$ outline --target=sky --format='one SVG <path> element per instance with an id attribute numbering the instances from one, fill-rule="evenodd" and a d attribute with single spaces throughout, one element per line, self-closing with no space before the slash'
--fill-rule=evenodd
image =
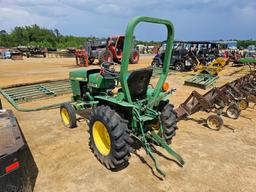
<path id="1" fill-rule="evenodd" d="M 0 30 L 4 29 L 10 31 L 16 26 L 21 26 L 33 24 L 52 29 L 58 28 L 60 33 L 64 35 L 89 36 L 104 37 L 112 35 L 119 35 L 124 34 L 127 23 L 132 17 L 142 15 L 162 18 L 170 20 L 174 24 L 176 40 L 208 40 L 231 39 L 256 39 L 256 0 L 125 0 L 67 0 L 0 0 Z M 147 24 L 140 24 L 136 30 L 135 35 L 137 39 L 144 40 L 164 40 L 166 36 L 165 28 L 157 25 Z"/>

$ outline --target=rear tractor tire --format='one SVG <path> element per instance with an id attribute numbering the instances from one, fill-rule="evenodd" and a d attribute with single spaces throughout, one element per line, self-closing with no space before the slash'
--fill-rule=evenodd
<path id="1" fill-rule="evenodd" d="M 177 126 L 177 118 L 176 114 L 173 109 L 173 105 L 169 104 L 165 104 L 163 108 L 158 111 L 161 111 L 161 116 L 160 116 L 162 124 L 163 134 L 161 134 L 160 127 L 160 123 L 159 121 L 156 123 L 152 125 L 153 130 L 161 137 L 163 137 L 168 144 L 170 144 L 173 138 L 176 134 Z"/>
<path id="2" fill-rule="evenodd" d="M 167 143 L 170 144 L 172 139 L 176 134 L 177 126 L 177 116 L 173 109 L 173 105 L 169 104 L 166 104 L 161 113 L 161 119 L 163 130 L 163 136 Z"/>
<path id="3" fill-rule="evenodd" d="M 60 113 L 62 121 L 62 123 L 63 123 L 65 127 L 70 128 L 75 128 L 77 126 L 76 121 L 76 113 L 74 109 L 70 103 L 63 103 L 60 107 Z"/>
<path id="4" fill-rule="evenodd" d="M 121 118 L 116 111 L 107 106 L 101 105 L 102 106 L 95 107 L 92 112 L 89 123 L 89 144 L 92 151 L 98 160 L 109 169 L 114 170 L 120 169 L 128 165 L 128 161 L 130 157 L 130 153 L 131 149 L 130 144 L 131 140 L 130 136 L 128 132 L 128 128 L 127 124 L 128 122 Z"/>
<path id="5" fill-rule="evenodd" d="M 139 52 L 135 50 L 134 49 L 131 53 L 130 59 L 130 63 L 133 64 L 137 64 L 139 61 Z"/>

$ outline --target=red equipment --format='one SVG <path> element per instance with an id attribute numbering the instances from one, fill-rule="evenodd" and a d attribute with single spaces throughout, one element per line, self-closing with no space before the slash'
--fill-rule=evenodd
<path id="1" fill-rule="evenodd" d="M 123 50 L 125 36 L 112 36 L 107 39 L 108 45 L 108 50 L 111 52 L 113 60 L 117 62 L 121 62 Z M 130 58 L 130 63 L 134 64 L 138 63 L 139 59 L 139 52 L 133 49 Z"/>
<path id="2" fill-rule="evenodd" d="M 85 49 L 81 49 L 83 50 L 76 50 L 75 53 L 76 61 L 76 65 L 80 66 L 81 67 L 88 67 L 88 55 Z"/>
<path id="3" fill-rule="evenodd" d="M 96 59 L 98 59 L 100 64 L 107 61 L 110 62 L 112 61 L 120 63 L 122 58 L 123 49 L 125 36 L 111 36 L 113 37 L 109 37 L 106 39 L 100 39 L 92 40 L 85 42 L 85 49 L 87 53 L 89 62 L 91 64 Z M 135 64 L 138 63 L 139 59 L 139 52 L 133 47 L 131 51 L 130 62 L 131 64 Z"/>
<path id="4" fill-rule="evenodd" d="M 123 53 L 123 49 L 125 36 L 111 36 L 113 37 L 109 37 L 106 39 L 102 39 L 92 40 L 85 42 L 85 49 L 75 51 L 76 63 L 79 66 L 83 67 L 87 67 L 88 65 L 93 63 L 95 59 L 98 59 L 100 64 L 107 61 L 108 62 L 112 62 L 112 61 L 120 63 L 122 58 Z M 133 48 L 131 51 L 130 60 L 130 64 L 134 64 L 138 63 L 139 59 L 139 52 Z"/>

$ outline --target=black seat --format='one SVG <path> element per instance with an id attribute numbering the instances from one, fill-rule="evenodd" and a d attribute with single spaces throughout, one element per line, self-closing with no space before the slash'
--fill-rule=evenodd
<path id="1" fill-rule="evenodd" d="M 137 99 L 145 99 L 147 90 L 153 70 L 152 68 L 143 68 L 141 69 L 135 70 L 131 72 L 129 76 L 127 81 L 131 97 L 131 98 L 133 101 Z"/>

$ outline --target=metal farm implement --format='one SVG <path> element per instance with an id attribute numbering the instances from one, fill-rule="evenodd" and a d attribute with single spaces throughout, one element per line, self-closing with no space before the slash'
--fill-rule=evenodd
<path id="1" fill-rule="evenodd" d="M 228 60 L 220 57 L 219 57 L 215 59 L 210 63 L 211 64 L 205 65 L 200 63 L 198 59 L 196 61 L 199 63 L 192 69 L 196 72 L 200 72 L 198 74 L 186 80 L 185 80 L 184 84 L 187 85 L 197 87 L 204 89 L 206 89 L 212 86 L 216 81 L 219 77 L 218 78 L 218 73 L 228 64 Z"/>
<path id="2" fill-rule="evenodd" d="M 241 110 L 245 110 L 248 106 L 250 101 L 256 105 L 256 72 L 254 71 L 244 76 L 226 84 L 221 87 L 215 87 L 203 95 L 194 90 L 189 97 L 179 107 L 175 109 L 179 120 L 183 119 L 195 113 L 200 111 L 204 111 L 208 112 L 215 111 L 216 114 L 209 116 L 206 121 L 209 128 L 213 129 L 218 130 L 222 127 L 223 123 L 221 116 L 226 107 L 226 115 L 230 118 L 236 119 L 239 117 Z"/>
<path id="3" fill-rule="evenodd" d="M 20 105 L 22 104 L 33 101 L 41 99 L 49 98 L 54 97 L 65 94 L 71 93 L 71 89 L 70 84 L 68 79 L 65 80 L 42 81 L 40 82 L 34 83 L 18 84 L 5 87 L 1 88 L 0 92 L 8 101 L 14 108 L 20 111 L 26 112 L 35 111 L 52 108 L 58 107 L 61 103 L 56 103 L 54 104 L 41 106 L 33 108 L 28 108 Z"/>

